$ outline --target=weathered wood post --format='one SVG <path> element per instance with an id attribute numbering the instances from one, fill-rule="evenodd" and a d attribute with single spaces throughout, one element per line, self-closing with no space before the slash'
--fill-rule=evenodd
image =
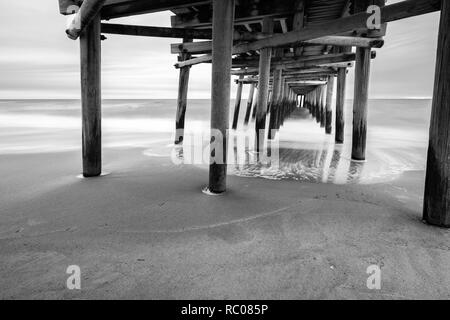
<path id="1" fill-rule="evenodd" d="M 312 105 L 313 116 L 316 120 L 316 122 L 320 122 L 320 118 L 318 118 L 318 111 L 317 113 L 318 108 L 318 104 L 319 90 L 319 86 L 317 86 L 314 90 L 313 94 L 313 98 Z"/>
<path id="2" fill-rule="evenodd" d="M 366 159 L 366 149 L 367 127 L 368 99 L 370 74 L 371 54 L 371 48 L 362 48 L 358 47 L 356 51 L 355 76 L 354 98 L 353 113 L 353 128 L 352 151 L 352 160 L 362 161 Z"/>
<path id="3" fill-rule="evenodd" d="M 253 82 L 250 86 L 249 97 L 248 97 L 246 114 L 245 117 L 244 121 L 244 125 L 247 126 L 249 122 L 251 114 L 253 103 L 254 96 L 255 90 L 255 85 Z"/>
<path id="4" fill-rule="evenodd" d="M 243 81 L 244 77 L 242 74 L 239 78 L 240 81 L 238 83 L 238 87 L 236 96 L 235 107 L 234 115 L 233 120 L 232 129 L 235 130 L 237 129 L 239 116 L 240 110 L 241 101 L 242 95 L 243 84 L 242 79 Z"/>
<path id="5" fill-rule="evenodd" d="M 217 152 L 215 149 L 211 150 L 211 161 L 209 173 L 209 192 L 214 193 L 222 193 L 226 191 L 227 161 L 227 133 L 229 126 L 230 89 L 232 58 L 233 35 L 234 23 L 234 0 L 213 0 L 213 29 L 212 52 L 212 97 L 211 126 L 212 134 L 219 131 L 223 140 L 213 142 L 222 146 L 223 159 L 215 159 Z"/>
<path id="6" fill-rule="evenodd" d="M 280 106 L 279 103 L 282 87 L 282 80 L 283 82 L 282 72 L 283 72 L 281 68 L 277 68 L 274 72 L 273 81 L 273 91 L 271 107 L 268 135 L 268 139 L 271 140 L 275 138 L 275 129 L 277 129 L 277 118 Z M 280 56 L 279 52 L 277 52 L 277 56 Z"/>
<path id="7" fill-rule="evenodd" d="M 325 128 L 325 124 L 326 112 L 325 110 L 326 100 L 327 85 L 322 85 L 320 88 L 320 126 L 321 128 Z"/>
<path id="8" fill-rule="evenodd" d="M 334 80 L 334 75 L 332 75 L 328 77 L 327 91 L 326 104 L 326 111 L 325 122 L 326 134 L 331 134 L 332 132 L 332 100 L 333 96 L 335 79 Z"/>
<path id="9" fill-rule="evenodd" d="M 259 72 L 259 80 L 258 99 L 256 115 L 256 133 L 255 146 L 256 152 L 260 152 L 264 145 L 266 116 L 268 101 L 268 93 L 269 87 L 270 73 L 272 50 L 271 48 L 260 49 Z M 273 33 L 273 19 L 268 17 L 263 19 L 263 23 L 262 32 L 269 34 Z"/>
<path id="10" fill-rule="evenodd" d="M 258 108 L 257 109 L 258 102 L 259 92 L 259 88 L 255 86 L 255 95 L 256 99 L 254 99 L 253 104 L 254 104 L 252 112 L 252 120 L 255 120 L 256 118 L 256 112 Z"/>
<path id="11" fill-rule="evenodd" d="M 185 118 L 187 103 L 188 86 L 189 82 L 190 70 L 191 66 L 188 66 L 180 68 L 179 81 L 178 93 L 177 104 L 176 123 L 176 127 L 175 144 L 182 144 L 184 137 L 185 122 Z M 182 61 L 188 60 L 191 58 L 191 54 L 184 52 L 179 55 L 179 60 Z M 184 43 L 192 42 L 192 39 L 184 39 Z"/>
<path id="12" fill-rule="evenodd" d="M 344 110 L 345 102 L 346 80 L 347 68 L 338 68 L 337 86 L 336 107 L 336 119 L 335 141 L 337 144 L 341 144 L 344 142 L 345 122 L 345 115 Z"/>
<path id="13" fill-rule="evenodd" d="M 93 177 L 101 175 L 102 165 L 101 119 L 101 20 L 98 13 L 81 33 L 80 38 L 81 86 L 82 118 L 82 143 L 83 177 Z"/>
<path id="14" fill-rule="evenodd" d="M 338 145 L 344 143 L 345 129 L 345 111 L 346 88 L 347 68 L 343 67 L 339 67 L 337 77 L 336 109 L 335 126 L 336 124 L 335 135 L 335 141 Z M 341 47 L 339 50 L 340 53 L 347 53 L 352 52 L 352 47 Z"/>
<path id="15" fill-rule="evenodd" d="M 423 216 L 424 220 L 431 224 L 444 227 L 450 227 L 450 116 L 450 1 L 442 1 L 441 17 L 440 22 L 438 42 L 436 70 L 431 119 L 429 145 L 426 177 Z"/>

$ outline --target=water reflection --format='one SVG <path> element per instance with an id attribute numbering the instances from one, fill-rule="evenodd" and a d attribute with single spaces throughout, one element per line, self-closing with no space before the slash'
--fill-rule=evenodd
<path id="1" fill-rule="evenodd" d="M 298 148 L 290 146 L 285 146 L 278 140 L 268 142 L 263 153 L 256 153 L 254 149 L 254 137 L 250 134 L 237 132 L 229 137 L 228 153 L 229 173 L 243 177 L 256 177 L 277 180 L 290 180 L 339 184 L 363 182 L 364 172 L 366 163 L 351 161 L 349 156 L 350 151 L 343 145 L 336 145 L 329 141 L 313 145 L 308 148 Z M 179 164 L 193 164 L 208 167 L 198 156 L 195 156 L 196 150 L 207 150 L 207 141 L 186 144 L 175 146 L 171 157 Z"/>

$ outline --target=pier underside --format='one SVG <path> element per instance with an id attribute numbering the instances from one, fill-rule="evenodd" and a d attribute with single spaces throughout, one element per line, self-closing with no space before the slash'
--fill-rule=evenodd
<path id="1" fill-rule="evenodd" d="M 240 93 L 236 102 L 232 128 L 236 129 L 244 123 L 255 128 L 255 151 L 263 154 L 266 141 L 274 139 L 286 120 L 297 108 L 307 108 L 327 134 L 333 134 L 333 123 L 336 143 L 352 143 L 352 160 L 366 161 L 367 121 L 371 62 L 376 56 L 375 49 L 382 48 L 388 22 L 441 10 L 441 22 L 430 141 L 424 218 L 427 222 L 441 226 L 450 227 L 450 187 L 450 144 L 448 124 L 449 86 L 449 21 L 450 9 L 447 1 L 433 0 L 409 0 L 387 5 L 384 0 L 307 0 L 278 0 L 202 0 L 195 1 L 167 0 L 59 0 L 61 14 L 72 14 L 80 4 L 82 8 L 75 17 L 74 22 L 66 31 L 70 39 L 81 39 L 83 118 L 84 177 L 98 176 L 101 172 L 101 151 L 100 90 L 100 32 L 136 36 L 177 38 L 183 41 L 171 45 L 171 52 L 179 57 L 175 67 L 180 69 L 180 84 L 176 125 L 176 143 L 183 143 L 184 118 L 189 109 L 187 102 L 189 68 L 202 63 L 212 63 L 211 128 L 218 136 L 212 135 L 211 141 L 223 144 L 223 154 L 217 155 L 217 149 L 211 152 L 211 164 L 207 192 L 218 194 L 227 191 L 227 138 L 229 129 L 230 83 L 231 76 L 237 76 L 238 94 L 244 85 L 252 85 L 255 102 L 247 106 L 246 119 L 239 119 Z M 99 21 L 169 10 L 173 11 L 170 28 L 118 25 Z M 344 141 L 342 133 L 344 129 L 343 102 L 345 98 L 346 73 L 353 68 L 355 73 L 352 142 Z M 336 103 L 332 100 L 337 86 Z"/>

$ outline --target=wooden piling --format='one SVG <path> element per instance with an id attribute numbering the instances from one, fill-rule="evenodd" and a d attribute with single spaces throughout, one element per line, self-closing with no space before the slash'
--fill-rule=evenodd
<path id="1" fill-rule="evenodd" d="M 178 97 L 177 102 L 176 125 L 176 131 L 175 144 L 182 144 L 184 139 L 185 119 L 186 110 L 187 104 L 187 100 L 188 88 L 190 73 L 190 65 L 185 67 L 180 68 L 179 78 Z M 191 58 L 191 54 L 187 53 L 180 53 L 179 57 L 181 61 L 189 60 Z M 184 43 L 192 42 L 192 39 L 185 39 Z"/>
<path id="2" fill-rule="evenodd" d="M 93 177 L 101 175 L 102 165 L 101 121 L 101 47 L 100 16 L 97 14 L 80 34 L 80 51 L 81 73 L 81 91 L 82 113 L 82 144 L 83 174 L 84 177 Z"/>
<path id="3" fill-rule="evenodd" d="M 326 97 L 327 87 L 326 85 L 322 85 L 320 89 L 320 126 L 321 128 L 325 128 L 325 123 L 326 113 L 325 109 L 326 105 Z"/>
<path id="4" fill-rule="evenodd" d="M 337 144 L 341 144 L 344 142 L 345 120 L 344 108 L 345 104 L 346 79 L 347 68 L 338 68 L 337 86 L 336 107 L 336 113 L 335 126 L 336 126 L 335 133 L 335 141 Z"/>
<path id="5" fill-rule="evenodd" d="M 268 139 L 271 140 L 275 138 L 275 131 L 277 128 L 277 119 L 280 107 L 279 103 L 282 87 L 282 83 L 283 79 L 282 74 L 282 68 L 278 68 L 274 71 L 273 82 L 273 92 L 272 99 L 270 116 L 269 125 Z"/>
<path id="6" fill-rule="evenodd" d="M 329 76 L 331 77 L 328 77 L 327 91 L 326 102 L 326 111 L 325 122 L 326 134 L 331 134 L 332 132 L 332 101 L 334 89 L 334 85 L 335 81 L 334 76 Z"/>
<path id="7" fill-rule="evenodd" d="M 367 122 L 368 102 L 369 80 L 370 78 L 371 48 L 357 48 L 356 53 L 355 76 L 354 98 L 353 115 L 353 127 L 352 150 L 352 159 L 362 161 L 366 159 Z"/>
<path id="8" fill-rule="evenodd" d="M 212 131 L 219 130 L 223 137 L 223 161 L 217 162 L 210 164 L 209 177 L 209 192 L 216 193 L 222 193 L 226 191 L 227 161 L 227 131 L 229 127 L 230 84 L 231 78 L 230 71 L 232 64 L 232 55 L 235 0 L 213 0 L 213 11 L 212 70 L 212 97 L 211 120 L 211 127 Z M 214 157 L 214 149 L 210 155 Z"/>
<path id="9" fill-rule="evenodd" d="M 232 129 L 235 130 L 237 129 L 241 102 L 243 85 L 242 81 L 239 81 L 238 83 L 238 87 L 236 97 L 234 114 L 233 119 Z M 244 76 L 242 74 L 239 78 L 240 80 L 244 79 Z"/>
<path id="10" fill-rule="evenodd" d="M 256 124 L 255 128 L 256 132 L 255 146 L 256 152 L 260 152 L 264 146 L 265 128 L 268 99 L 269 84 L 271 63 L 272 49 L 270 48 L 260 49 L 259 72 L 259 80 L 258 101 L 256 115 Z M 271 34 L 273 31 L 273 19 L 268 17 L 263 19 L 263 25 L 262 30 L 264 33 Z"/>
<path id="11" fill-rule="evenodd" d="M 423 217 L 425 221 L 431 224 L 443 227 L 450 228 L 450 190 L 449 186 L 450 178 L 450 114 L 450 1 L 442 1 L 442 5 L 438 42 L 436 69 L 430 128 L 430 137 L 428 155 L 424 202 Z"/>
<path id="12" fill-rule="evenodd" d="M 257 108 L 258 103 L 259 91 L 259 87 L 258 89 L 255 85 L 255 92 L 256 90 L 255 95 L 256 99 L 254 99 L 254 105 L 252 109 L 253 109 L 252 112 L 252 120 L 255 120 L 256 118 L 256 114 L 258 107 Z"/>
<path id="13" fill-rule="evenodd" d="M 251 114 L 253 103 L 254 96 L 255 92 L 255 85 L 253 82 L 250 86 L 249 97 L 248 97 L 246 114 L 245 117 L 244 121 L 244 125 L 247 126 L 249 122 Z"/>

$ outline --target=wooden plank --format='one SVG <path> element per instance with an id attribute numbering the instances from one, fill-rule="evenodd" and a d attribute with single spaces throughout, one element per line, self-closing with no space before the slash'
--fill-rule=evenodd
<path id="1" fill-rule="evenodd" d="M 182 0 L 138 0 L 134 1 L 130 1 L 122 3 L 113 4 L 104 6 L 103 10 L 101 11 L 102 19 L 110 19 L 157 12 L 170 10 L 193 6 L 206 4 L 211 3 L 211 0 L 194 0 L 190 1 Z"/>
<path id="2" fill-rule="evenodd" d="M 425 189 L 423 216 L 424 220 L 430 224 L 450 228 L 450 116 L 450 1 L 443 1 L 440 22 L 438 41 L 435 81 L 431 116 L 429 145 Z"/>
<path id="3" fill-rule="evenodd" d="M 222 150 L 211 149 L 211 162 L 209 172 L 209 184 L 208 191 L 212 193 L 222 193 L 226 191 L 227 163 L 227 137 L 229 125 L 230 84 L 231 80 L 230 69 L 231 69 L 232 59 L 234 8 L 235 0 L 213 0 L 213 45 L 212 84 L 211 99 L 212 103 L 211 114 L 211 128 L 213 135 L 216 132 L 222 135 L 222 141 L 217 141 L 218 137 L 214 137 L 215 145 Z M 223 155 L 223 157 L 218 157 L 218 152 Z"/>
<path id="4" fill-rule="evenodd" d="M 84 177 L 93 177 L 101 175 L 102 165 L 101 121 L 101 51 L 100 28 L 100 18 L 98 14 L 92 18 L 90 22 L 85 28 L 80 37 L 81 85 L 82 121 L 82 144 L 83 174 Z"/>

